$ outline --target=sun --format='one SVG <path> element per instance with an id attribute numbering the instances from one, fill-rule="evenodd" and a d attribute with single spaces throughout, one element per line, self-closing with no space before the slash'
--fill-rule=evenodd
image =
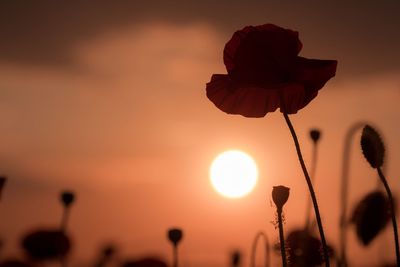
<path id="1" fill-rule="evenodd" d="M 252 191 L 257 183 L 258 173 L 257 165 L 251 156 L 239 150 L 229 150 L 220 154 L 215 158 L 210 167 L 210 178 L 213 188 L 220 194 L 229 198 L 239 198 L 246 195 Z"/>

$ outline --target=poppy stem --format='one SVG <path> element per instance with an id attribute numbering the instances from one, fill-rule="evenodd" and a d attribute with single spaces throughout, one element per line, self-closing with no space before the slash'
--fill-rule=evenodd
<path id="1" fill-rule="evenodd" d="M 173 267 L 178 267 L 178 248 L 177 244 L 174 244 L 173 247 Z"/>
<path id="2" fill-rule="evenodd" d="M 64 207 L 63 212 L 63 213 L 61 221 L 60 230 L 63 232 L 67 231 L 66 230 L 68 220 L 69 216 L 69 207 Z"/>
<path id="3" fill-rule="evenodd" d="M 347 258 L 346 254 L 347 246 L 347 231 L 346 227 L 347 225 L 347 221 L 346 217 L 347 213 L 348 191 L 350 163 L 351 145 L 354 135 L 358 130 L 363 128 L 368 123 L 364 122 L 357 122 L 350 127 L 346 133 L 344 143 L 342 158 L 341 182 L 340 197 L 340 207 L 339 227 L 340 231 L 339 238 L 340 249 L 339 253 L 338 266 L 341 267 L 347 267 Z"/>
<path id="4" fill-rule="evenodd" d="M 262 237 L 263 237 L 265 245 L 265 267 L 269 267 L 270 265 L 270 249 L 267 235 L 263 232 L 261 231 L 257 233 L 253 241 L 251 252 L 251 259 L 250 265 L 251 267 L 255 267 L 256 255 L 256 251 L 258 240 Z"/>
<path id="5" fill-rule="evenodd" d="M 278 217 L 279 233 L 280 241 L 280 245 L 282 261 L 282 265 L 283 267 L 287 267 L 286 256 L 285 241 L 283 228 L 282 215 L 282 210 L 283 209 L 279 208 L 277 210 Z"/>
<path id="6" fill-rule="evenodd" d="M 307 183 L 313 204 L 317 222 L 323 248 L 323 254 L 326 267 L 330 266 L 328 250 L 324 232 L 322 224 L 322 222 L 319 210 L 315 193 L 313 188 L 312 183 L 304 162 L 301 151 L 297 136 L 290 120 L 286 112 L 283 112 L 284 117 L 286 122 L 288 126 L 294 141 L 298 157 L 300 163 Z"/>
<path id="7" fill-rule="evenodd" d="M 318 142 L 313 142 L 312 162 L 311 169 L 310 174 L 311 172 L 311 179 L 316 176 L 315 175 L 317 162 L 318 148 Z M 306 215 L 305 230 L 310 230 L 310 222 L 311 204 L 311 200 L 309 197 L 307 200 Z"/>
<path id="8" fill-rule="evenodd" d="M 390 188 L 384 175 L 382 172 L 380 167 L 377 168 L 377 169 L 379 177 L 383 184 L 386 190 L 388 196 L 389 202 L 390 213 L 392 221 L 393 228 L 394 234 L 394 238 L 396 251 L 396 255 L 397 267 L 400 267 L 400 252 L 398 236 L 398 232 L 397 228 L 396 217 L 394 207 L 394 202 Z"/>

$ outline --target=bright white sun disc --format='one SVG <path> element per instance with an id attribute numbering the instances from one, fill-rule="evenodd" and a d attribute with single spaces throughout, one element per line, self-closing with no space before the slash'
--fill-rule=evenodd
<path id="1" fill-rule="evenodd" d="M 210 177 L 212 186 L 217 192 L 226 197 L 235 198 L 243 197 L 252 191 L 257 182 L 258 176 L 258 170 L 255 161 L 247 154 L 238 150 L 229 150 L 231 151 L 226 151 L 217 156 L 210 167 Z"/>

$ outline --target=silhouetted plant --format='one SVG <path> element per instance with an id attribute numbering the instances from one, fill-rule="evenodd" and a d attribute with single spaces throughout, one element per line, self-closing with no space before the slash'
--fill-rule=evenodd
<path id="1" fill-rule="evenodd" d="M 352 125 L 348 130 L 345 135 L 343 151 L 342 157 L 341 182 L 340 194 L 339 198 L 340 204 L 339 229 L 340 232 L 339 237 L 339 252 L 338 263 L 337 263 L 339 267 L 347 267 L 347 258 L 346 254 L 347 246 L 347 216 L 348 188 L 349 181 L 350 159 L 351 145 L 353 138 L 355 134 L 358 130 L 362 129 L 365 124 L 364 122 L 357 122 Z"/>
<path id="2" fill-rule="evenodd" d="M 121 267 L 168 267 L 168 266 L 163 260 L 151 257 L 146 257 L 148 258 L 144 258 L 135 260 L 129 260 L 122 263 Z"/>
<path id="3" fill-rule="evenodd" d="M 388 199 L 383 192 L 379 191 L 375 191 L 370 193 L 359 202 L 352 213 L 351 222 L 355 224 L 356 230 L 356 235 L 363 245 L 368 245 L 384 228 L 390 220 L 390 205 Z"/>
<path id="4" fill-rule="evenodd" d="M 297 136 L 288 115 L 297 113 L 316 97 L 318 90 L 322 88 L 329 79 L 335 76 L 337 64 L 336 60 L 324 60 L 308 59 L 297 56 L 303 46 L 298 37 L 298 32 L 282 28 L 272 24 L 266 24 L 257 26 L 248 26 L 239 31 L 235 32 L 230 41 L 224 47 L 224 61 L 228 74 L 212 74 L 211 81 L 206 85 L 207 96 L 218 108 L 229 114 L 239 114 L 246 117 L 263 117 L 269 112 L 273 112 L 279 107 L 284 117 L 293 139 L 300 164 L 309 189 L 322 242 L 326 266 L 330 265 L 325 237 L 320 214 L 313 186 L 303 159 Z"/>
<path id="5" fill-rule="evenodd" d="M 183 236 L 183 232 L 181 229 L 177 228 L 172 228 L 167 231 L 168 238 L 173 246 L 173 267 L 178 267 L 178 245 L 181 240 L 182 240 Z"/>
<path id="6" fill-rule="evenodd" d="M 296 230 L 290 232 L 286 240 L 286 242 L 288 249 L 288 258 L 289 266 L 294 267 L 312 267 L 321 265 L 324 261 L 322 254 L 322 245 L 319 239 L 310 234 L 309 228 L 306 229 Z"/>
<path id="7" fill-rule="evenodd" d="M 241 255 L 240 251 L 236 250 L 231 253 L 231 265 L 229 266 L 235 267 L 239 267 L 241 263 Z"/>
<path id="8" fill-rule="evenodd" d="M 393 197 L 390 188 L 384 175 L 381 169 L 384 159 L 384 153 L 385 151 L 382 139 L 375 129 L 368 125 L 366 125 L 362 132 L 361 141 L 361 145 L 362 151 L 364 156 L 371 166 L 373 168 L 377 170 L 379 177 L 385 188 L 389 201 L 389 208 L 392 221 L 395 245 L 397 266 L 400 267 L 400 252 L 398 236 L 397 224 L 395 214 Z"/>
<path id="9" fill-rule="evenodd" d="M 311 181 L 314 182 L 315 180 L 316 169 L 318 156 L 318 144 L 321 137 L 321 131 L 317 129 L 311 129 L 309 133 L 311 139 L 313 143 L 312 154 L 311 169 L 310 174 Z M 310 226 L 310 221 L 311 203 L 311 199 L 307 197 L 306 216 L 305 225 L 305 229 L 308 229 Z"/>
<path id="10" fill-rule="evenodd" d="M 23 238 L 22 243 L 23 248 L 27 254 L 31 259 L 40 261 L 43 260 L 53 260 L 63 258 L 67 255 L 70 250 L 71 246 L 70 241 L 68 237 L 63 231 L 55 230 L 38 230 L 29 233 Z"/>
<path id="11" fill-rule="evenodd" d="M 0 176 L 0 199 L 1 201 L 2 191 L 5 185 L 7 178 L 4 176 Z"/>
<path id="12" fill-rule="evenodd" d="M 261 238 L 264 240 L 265 250 L 265 267 L 269 267 L 270 265 L 270 247 L 267 235 L 263 232 L 261 231 L 257 233 L 253 241 L 251 252 L 250 267 L 255 267 L 256 255 L 256 251 L 258 240 L 262 239 Z"/>
<path id="13" fill-rule="evenodd" d="M 7 259 L 0 262 L 0 267 L 31 267 L 33 266 L 28 263 L 27 262 L 16 259 Z"/>
<path id="14" fill-rule="evenodd" d="M 287 267 L 287 261 L 285 245 L 285 241 L 283 228 L 282 213 L 284 204 L 287 202 L 289 195 L 289 188 L 284 186 L 275 186 L 273 187 L 272 196 L 273 200 L 277 208 L 278 223 L 279 231 L 280 243 L 282 262 L 283 267 Z"/>
<path id="15" fill-rule="evenodd" d="M 112 258 L 116 251 L 116 247 L 115 246 L 111 244 L 108 244 L 101 248 L 100 254 L 94 265 L 96 267 L 104 267 Z"/>
<path id="16" fill-rule="evenodd" d="M 63 216 L 62 216 L 60 229 L 63 231 L 66 231 L 66 228 L 69 216 L 70 208 L 73 203 L 74 203 L 75 199 L 75 194 L 71 191 L 62 191 L 60 195 L 60 200 L 64 208 L 63 212 Z"/>

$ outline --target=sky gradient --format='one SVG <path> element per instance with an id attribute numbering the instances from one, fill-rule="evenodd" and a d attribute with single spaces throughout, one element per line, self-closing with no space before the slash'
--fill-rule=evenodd
<path id="1" fill-rule="evenodd" d="M 378 127 L 387 145 L 386 174 L 396 196 L 400 189 L 398 181 L 400 153 L 399 129 L 400 68 L 399 1 L 392 1 L 360 3 L 307 1 L 293 4 L 268 1 L 254 1 L 248 4 L 238 1 L 149 1 L 145 4 L 133 1 L 84 1 L 74 4 L 68 3 L 9 1 L 0 4 L 0 173 L 9 176 L 0 205 L 0 237 L 4 240 L 3 255 L 20 255 L 18 240 L 22 234 L 33 227 L 58 226 L 61 213 L 57 194 L 66 187 L 77 192 L 77 202 L 72 210 L 69 228 L 75 244 L 72 257 L 76 263 L 89 263 L 103 242 L 114 241 L 120 248 L 120 257 L 157 254 L 169 260 L 170 248 L 164 233 L 171 226 L 181 226 L 185 232 L 182 248 L 182 261 L 187 267 L 228 265 L 228 252 L 237 248 L 243 250 L 247 264 L 251 240 L 258 230 L 266 231 L 272 243 L 278 242 L 278 234 L 271 222 L 275 220 L 275 211 L 270 203 L 272 186 L 282 184 L 291 188 L 291 195 L 285 208 L 286 230 L 303 225 L 307 190 L 288 130 L 280 113 L 272 113 L 261 119 L 251 119 L 224 114 L 205 97 L 205 86 L 213 73 L 226 73 L 222 60 L 222 49 L 234 31 L 249 25 L 272 23 L 298 31 L 303 44 L 302 57 L 338 60 L 337 74 L 308 106 L 291 117 L 300 139 L 306 161 L 310 163 L 311 147 L 308 132 L 313 126 L 322 129 L 320 156 L 315 185 L 329 242 L 336 244 L 338 233 L 339 180 L 343 138 L 348 128 L 355 122 L 367 121 Z M 209 186 L 208 167 L 218 153 L 233 148 L 242 149 L 253 156 L 259 166 L 260 180 L 254 192 L 242 199 L 232 200 L 221 197 Z M 365 163 L 355 139 L 351 161 L 350 206 L 377 185 L 376 173 Z M 393 249 L 390 226 L 367 250 L 357 243 L 351 227 L 349 254 L 356 255 L 351 261 L 357 264 L 371 264 L 395 258 L 393 253 L 382 253 Z M 374 259 L 364 257 L 368 252 Z"/>

